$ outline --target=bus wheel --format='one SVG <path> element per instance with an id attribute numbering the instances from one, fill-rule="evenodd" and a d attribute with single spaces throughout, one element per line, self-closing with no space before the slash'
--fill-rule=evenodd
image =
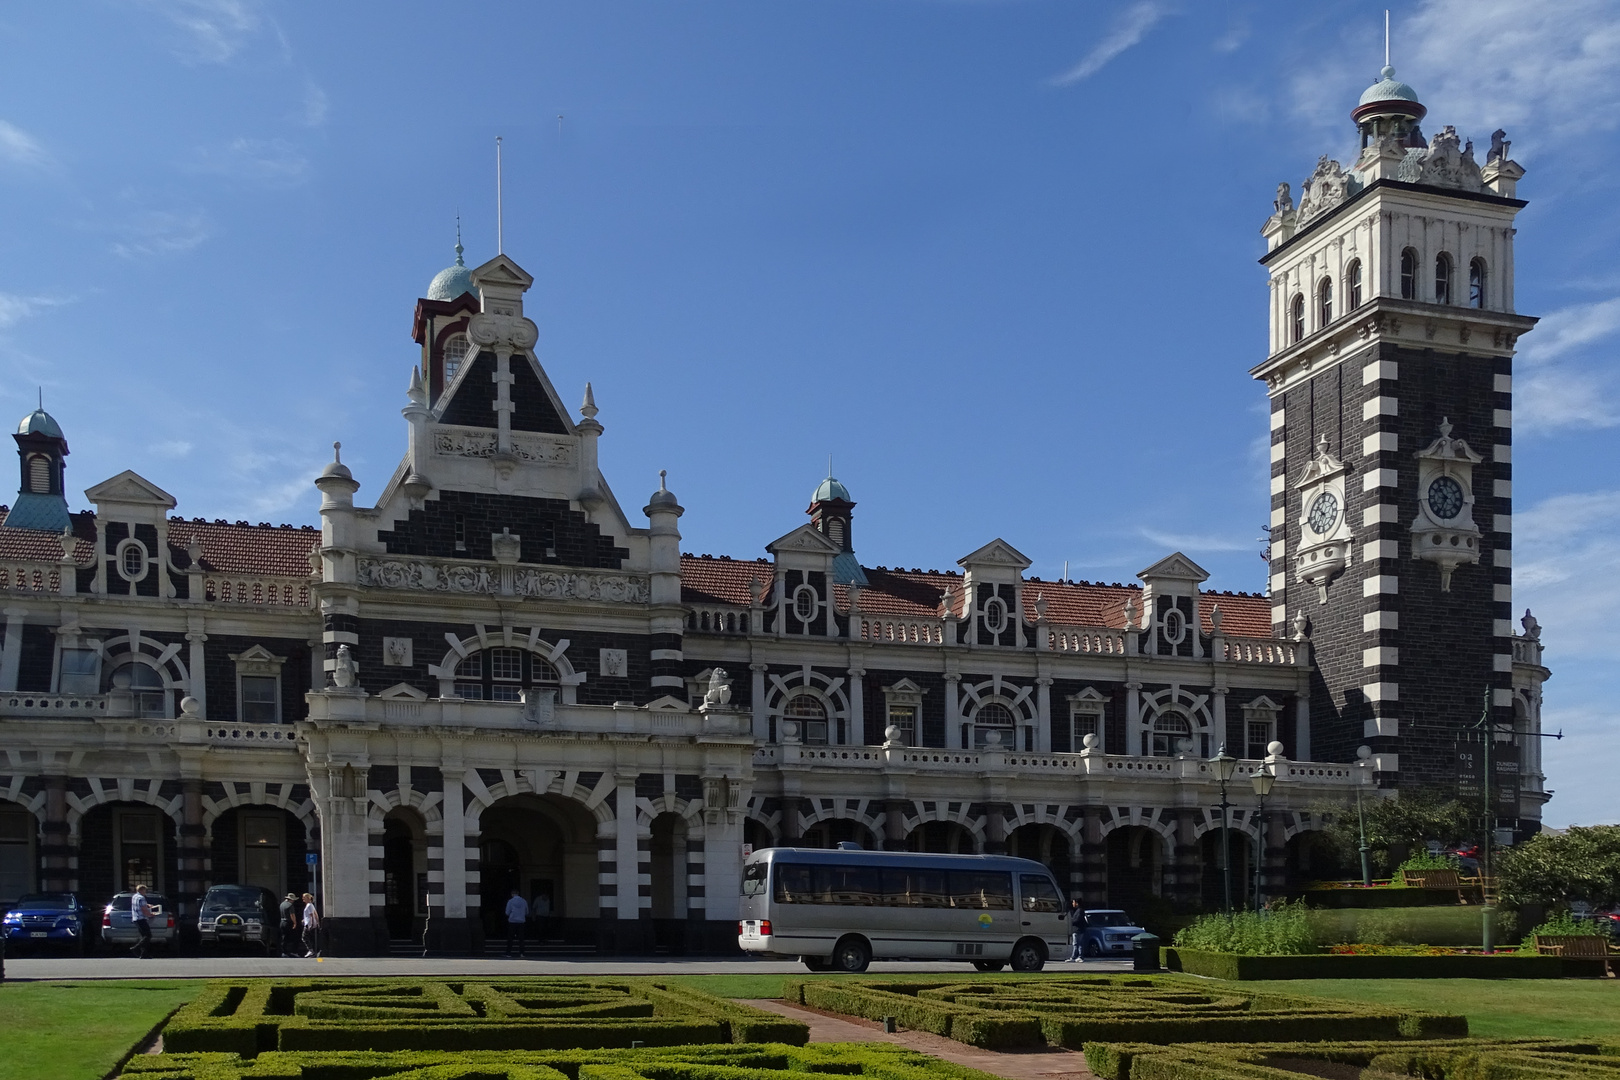
<path id="1" fill-rule="evenodd" d="M 1001 971 L 1006 965 L 1004 961 L 976 960 L 972 962 L 974 967 L 981 972 L 994 972 Z"/>
<path id="2" fill-rule="evenodd" d="M 1047 961 L 1046 950 L 1041 942 L 1035 939 L 1028 938 L 1018 942 L 1013 951 L 1010 962 L 1013 970 L 1019 972 L 1039 972 Z"/>
<path id="3" fill-rule="evenodd" d="M 863 972 L 867 969 L 871 959 L 871 950 L 862 939 L 853 934 L 840 940 L 836 946 L 832 955 L 830 965 L 833 969 L 844 972 L 855 973 Z"/>

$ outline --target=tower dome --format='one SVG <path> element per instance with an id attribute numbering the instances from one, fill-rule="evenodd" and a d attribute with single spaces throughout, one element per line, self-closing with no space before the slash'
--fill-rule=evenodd
<path id="1" fill-rule="evenodd" d="M 830 476 L 816 488 L 811 500 L 812 503 L 837 500 L 853 503 L 848 490 L 841 482 Z"/>
<path id="2" fill-rule="evenodd" d="M 1395 79 L 1395 69 L 1391 66 L 1385 66 L 1380 73 L 1380 79 L 1363 92 L 1358 102 L 1358 106 L 1383 101 L 1401 101 L 1417 104 L 1419 100 L 1414 89 L 1408 85 Z"/>
<path id="3" fill-rule="evenodd" d="M 471 277 L 471 270 L 465 266 L 463 259 L 463 247 L 460 240 L 458 224 L 458 235 L 455 249 L 456 255 L 455 264 L 437 273 L 429 284 L 426 294 L 427 300 L 446 301 L 453 300 L 466 293 L 478 294 L 478 290 Z"/>
<path id="4" fill-rule="evenodd" d="M 22 435 L 41 435 L 58 439 L 65 438 L 59 425 L 50 414 L 39 408 L 34 411 L 20 421 L 15 434 Z"/>

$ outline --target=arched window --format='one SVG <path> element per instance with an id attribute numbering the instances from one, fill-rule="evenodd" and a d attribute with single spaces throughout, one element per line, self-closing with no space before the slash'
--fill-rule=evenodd
<path id="1" fill-rule="evenodd" d="M 802 693 L 789 698 L 784 705 L 783 719 L 797 721 L 801 726 L 801 739 L 803 743 L 823 745 L 828 742 L 828 716 L 825 703 L 817 696 L 807 693 Z"/>
<path id="2" fill-rule="evenodd" d="M 46 455 L 36 454 L 29 457 L 29 489 L 31 493 L 46 494 L 51 493 L 51 467 L 50 460 Z"/>
<path id="3" fill-rule="evenodd" d="M 1486 266 L 1484 259 L 1476 257 L 1470 262 L 1469 281 L 1469 306 L 1478 309 L 1485 308 Z"/>
<path id="4" fill-rule="evenodd" d="M 1317 293 L 1319 326 L 1325 327 L 1333 321 L 1333 285 L 1330 278 L 1324 276 L 1319 283 Z"/>
<path id="5" fill-rule="evenodd" d="M 162 718 L 168 715 L 166 708 L 166 692 L 161 674 L 154 668 L 144 663 L 131 662 L 118 665 L 109 675 L 111 686 L 118 689 L 128 688 L 132 694 L 135 713 L 139 718 Z"/>
<path id="6" fill-rule="evenodd" d="M 456 695 L 462 699 L 515 702 L 523 700 L 523 690 L 556 687 L 560 681 L 556 669 L 542 657 L 517 648 L 501 647 L 474 652 L 463 658 L 457 666 L 454 686 Z"/>
<path id="7" fill-rule="evenodd" d="M 1362 263 L 1358 260 L 1353 260 L 1346 269 L 1345 276 L 1345 311 L 1355 310 L 1362 305 Z"/>
<path id="8" fill-rule="evenodd" d="M 981 704 L 972 716 L 971 748 L 981 750 L 988 746 L 991 732 L 995 732 L 997 736 L 996 745 L 1005 750 L 1016 750 L 1015 729 L 1016 719 L 1011 709 L 999 702 L 989 701 Z"/>
<path id="9" fill-rule="evenodd" d="M 1416 299 L 1418 257 L 1416 251 L 1410 247 L 1402 250 L 1400 268 L 1400 294 L 1403 299 Z"/>
<path id="10" fill-rule="evenodd" d="M 1452 304 L 1452 288 L 1453 266 L 1450 256 L 1443 252 L 1437 256 L 1435 264 L 1435 284 L 1434 301 L 1438 304 Z"/>
<path id="11" fill-rule="evenodd" d="M 1189 722 L 1184 715 L 1174 712 L 1166 712 L 1158 715 L 1154 720 L 1151 736 L 1150 756 L 1171 757 L 1180 752 L 1190 749 L 1192 730 Z"/>
<path id="12" fill-rule="evenodd" d="M 1303 339 L 1305 332 L 1305 304 L 1303 295 L 1296 294 L 1291 305 L 1292 341 L 1296 343 Z"/>
<path id="13" fill-rule="evenodd" d="M 455 333 L 445 340 L 443 351 L 443 383 L 447 387 L 452 383 L 470 350 L 470 341 L 465 333 Z"/>

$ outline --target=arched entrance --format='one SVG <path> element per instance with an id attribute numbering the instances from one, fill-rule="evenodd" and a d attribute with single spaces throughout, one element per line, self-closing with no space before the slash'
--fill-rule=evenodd
<path id="1" fill-rule="evenodd" d="M 143 884 L 176 902 L 179 881 L 176 825 L 166 813 L 146 803 L 116 802 L 95 806 L 86 812 L 80 822 L 80 849 L 78 875 L 81 894 L 101 900 Z"/>
<path id="2" fill-rule="evenodd" d="M 389 812 L 384 819 L 384 911 L 389 940 L 394 941 L 420 940 L 427 901 L 427 843 L 425 822 L 414 810 L 398 808 Z"/>
<path id="3" fill-rule="evenodd" d="M 687 846 L 687 822 L 680 814 L 665 812 L 652 819 L 650 833 L 651 877 L 651 912 L 653 924 L 655 952 L 683 954 L 686 950 L 688 903 Z"/>
<path id="4" fill-rule="evenodd" d="M 1014 856 L 1040 862 L 1049 868 L 1065 896 L 1079 896 L 1079 887 L 1072 879 L 1072 865 L 1069 837 L 1056 827 L 1049 824 L 1026 824 L 1015 829 L 1009 837 L 1008 853 Z"/>
<path id="5" fill-rule="evenodd" d="M 223 812 L 211 823 L 210 880 L 212 884 L 241 884 L 267 887 L 280 898 L 287 891 L 304 892 L 309 886 L 308 868 L 305 861 L 306 843 L 304 825 L 294 814 L 273 805 L 242 805 Z"/>
<path id="6" fill-rule="evenodd" d="M 499 800 L 483 811 L 480 820 L 480 922 L 487 942 L 505 943 L 505 906 L 514 887 L 530 903 L 529 940 L 594 948 L 598 909 L 596 819 L 580 804 L 559 796 L 523 794 Z"/>
<path id="7" fill-rule="evenodd" d="M 864 850 L 880 850 L 881 846 L 874 837 L 870 829 L 860 822 L 847 819 L 823 819 L 804 830 L 797 846 L 827 849 L 836 848 L 839 843 L 856 843 Z"/>
<path id="8" fill-rule="evenodd" d="M 775 846 L 775 839 L 767 826 L 752 818 L 746 818 L 743 823 L 743 832 L 744 842 L 751 850 L 756 851 Z"/>
<path id="9" fill-rule="evenodd" d="M 920 824 L 909 833 L 906 839 L 907 850 L 915 852 L 965 854 L 977 854 L 977 847 L 973 833 L 960 823 L 946 821 L 931 821 Z"/>
<path id="10" fill-rule="evenodd" d="M 1164 846 L 1162 838 L 1153 830 L 1140 826 L 1122 826 L 1109 833 L 1106 842 L 1107 878 L 1107 896 L 1109 906 L 1123 909 L 1134 918 L 1140 920 L 1144 909 L 1162 895 L 1163 879 Z"/>

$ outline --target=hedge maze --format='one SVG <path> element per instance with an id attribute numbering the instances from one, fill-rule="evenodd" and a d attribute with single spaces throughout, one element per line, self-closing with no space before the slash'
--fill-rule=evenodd
<path id="1" fill-rule="evenodd" d="M 1549 1040 L 1497 1040 L 1475 1039 L 1393 1043 L 1387 1042 L 1218 1044 L 1194 1043 L 1172 1045 L 1095 1043 L 1085 1046 L 1086 1061 L 1099 1080 L 1301 1080 L 1301 1076 L 1360 1076 L 1372 1078 L 1421 1077 L 1430 1080 L 1617 1080 L 1620 1076 L 1620 1046 Z"/>
<path id="2" fill-rule="evenodd" d="M 1464 1017 L 1347 1003 L 1224 991 L 1210 992 L 1182 983 L 1127 976 L 1079 978 L 1052 977 L 908 982 L 807 980 L 786 983 L 784 997 L 813 1008 L 876 1019 L 892 1015 L 904 1027 L 930 1032 L 987 1049 L 1002 1049 L 1049 1044 L 1079 1050 L 1090 1042 L 1199 1043 L 1428 1039 L 1466 1037 L 1468 1028 Z"/>
<path id="3" fill-rule="evenodd" d="M 134 1057 L 121 1074 L 123 1080 L 490 1080 L 827 1080 L 828 1074 L 864 1076 L 879 1080 L 999 1080 L 901 1047 L 882 1045 L 819 1044 L 812 1046 L 729 1045 L 591 1050 L 478 1052 L 408 1051 L 384 1052 L 330 1051 L 268 1051 L 251 1059 L 235 1053 L 167 1053 Z"/>
<path id="4" fill-rule="evenodd" d="M 540 1050 L 740 1043 L 804 1044 L 808 1037 L 807 1025 L 656 979 L 528 980 L 230 980 L 211 982 L 197 999 L 180 1009 L 163 1030 L 165 1053 L 217 1052 L 249 1057 L 268 1051 Z"/>

